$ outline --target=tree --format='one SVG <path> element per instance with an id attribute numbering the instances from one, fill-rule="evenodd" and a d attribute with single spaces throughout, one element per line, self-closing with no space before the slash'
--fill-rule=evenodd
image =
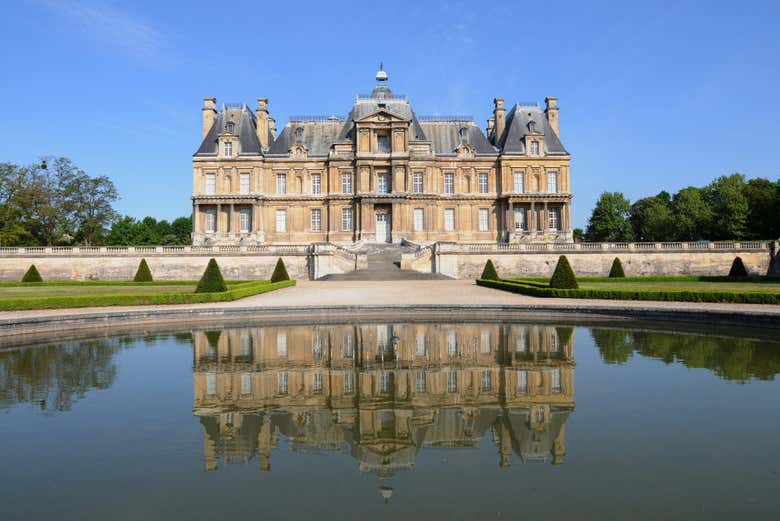
<path id="1" fill-rule="evenodd" d="M 171 226 L 172 232 L 176 238 L 175 244 L 183 245 L 190 244 L 192 240 L 191 236 L 192 230 L 192 220 L 191 215 L 187 217 L 180 217 L 172 221 Z"/>
<path id="2" fill-rule="evenodd" d="M 480 278 L 486 280 L 498 280 L 499 277 L 493 263 L 491 259 L 488 259 L 482 273 Z"/>
<path id="3" fill-rule="evenodd" d="M 134 282 L 152 282 L 153 280 L 152 274 L 150 269 L 145 259 L 142 258 L 140 262 L 136 273 L 134 278 Z"/>
<path id="4" fill-rule="evenodd" d="M 196 288 L 196 293 L 200 293 L 223 292 L 227 291 L 227 287 L 223 278 L 219 267 L 215 259 L 211 258 Z"/>
<path id="5" fill-rule="evenodd" d="M 118 217 L 111 204 L 120 198 L 113 183 L 107 176 L 91 177 L 80 171 L 66 186 L 72 217 L 77 229 L 76 237 L 87 245 L 99 244 L 106 235 L 106 228 Z"/>
<path id="6" fill-rule="evenodd" d="M 712 211 L 706 201 L 702 190 L 691 186 L 678 191 L 672 199 L 672 213 L 676 228 L 675 239 L 682 241 L 695 241 L 710 237 L 707 231 L 711 228 Z"/>
<path id="7" fill-rule="evenodd" d="M 34 264 L 32 264 L 27 271 L 23 277 L 21 282 L 28 283 L 35 283 L 44 282 L 39 272 Z"/>
<path id="8" fill-rule="evenodd" d="M 584 231 L 580 228 L 574 228 L 572 231 L 573 238 L 575 242 L 581 242 L 584 238 Z"/>
<path id="9" fill-rule="evenodd" d="M 671 208 L 671 197 L 668 192 L 662 191 L 658 195 L 640 199 L 630 206 L 630 220 L 635 240 L 648 242 L 667 241 L 674 239 L 675 231 Z"/>
<path id="10" fill-rule="evenodd" d="M 744 194 L 748 204 L 748 221 L 750 225 L 747 236 L 754 239 L 777 239 L 780 234 L 780 181 L 772 182 L 763 178 L 756 178 L 748 181 L 744 189 Z"/>
<path id="11" fill-rule="evenodd" d="M 722 176 L 717 178 L 705 188 L 705 198 L 712 211 L 712 218 L 710 231 L 710 237 L 715 240 L 741 239 L 746 237 L 748 232 L 748 201 L 745 195 L 746 180 L 742 174 L 736 173 L 729 176 Z"/>
<path id="12" fill-rule="evenodd" d="M 559 259 L 552 277 L 549 284 L 551 288 L 562 289 L 578 289 L 578 284 L 573 270 L 565 255 L 561 255 Z"/>
<path id="13" fill-rule="evenodd" d="M 734 260 L 731 266 L 728 276 L 730 278 L 747 277 L 748 273 L 741 257 L 737 256 Z"/>
<path id="14" fill-rule="evenodd" d="M 585 234 L 586 240 L 594 242 L 620 242 L 633 240 L 631 226 L 628 220 L 630 205 L 629 201 L 621 192 L 603 192 L 599 198 L 591 214 Z"/>
<path id="15" fill-rule="evenodd" d="M 287 280 L 291 280 L 288 274 L 284 263 L 281 257 L 279 257 L 276 264 L 270 280 L 272 284 L 273 283 Z"/>
<path id="16" fill-rule="evenodd" d="M 620 260 L 617 256 L 613 261 L 609 274 L 609 278 L 624 278 L 625 274 Z"/>

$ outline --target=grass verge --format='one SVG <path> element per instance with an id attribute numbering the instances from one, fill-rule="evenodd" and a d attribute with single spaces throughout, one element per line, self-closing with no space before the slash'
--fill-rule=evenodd
<path id="1" fill-rule="evenodd" d="M 644 289 L 640 290 L 584 288 L 576 289 L 557 289 L 551 288 L 539 280 L 504 279 L 496 280 L 477 279 L 477 285 L 538 297 L 627 300 L 648 301 L 718 302 L 731 303 L 771 304 L 780 304 L 780 293 L 737 291 L 718 291 L 679 289 L 666 289 L 662 290 Z M 580 278 L 579 281 L 585 281 L 587 278 Z M 603 279 L 612 282 L 616 279 Z"/>
<path id="2" fill-rule="evenodd" d="M 45 297 L 0 298 L 0 310 L 5 311 L 18 310 L 116 306 L 128 306 L 224 302 L 231 301 L 276 290 L 295 285 L 295 280 L 288 280 L 275 283 L 268 281 L 258 281 L 231 283 L 227 291 L 218 293 L 170 292 L 158 292 L 145 294 L 99 295 L 84 295 Z M 154 285 L 158 283 L 140 283 Z"/>

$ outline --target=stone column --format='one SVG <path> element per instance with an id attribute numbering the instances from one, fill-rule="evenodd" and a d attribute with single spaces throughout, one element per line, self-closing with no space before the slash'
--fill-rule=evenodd
<path id="1" fill-rule="evenodd" d="M 535 202 L 531 201 L 531 207 L 530 216 L 528 216 L 528 226 L 529 232 L 536 232 L 537 228 L 537 219 L 535 206 Z"/>
<path id="2" fill-rule="evenodd" d="M 513 201 L 510 200 L 509 205 L 509 216 L 507 225 L 509 229 L 509 236 L 511 237 L 515 232 L 514 206 Z"/>
<path id="3" fill-rule="evenodd" d="M 199 211 L 199 205 L 193 201 L 192 229 L 192 234 L 198 233 L 199 223 L 200 212 Z"/>
<path id="4" fill-rule="evenodd" d="M 214 229 L 215 234 L 220 232 L 220 222 L 222 218 L 222 216 L 221 209 L 222 205 L 218 203 L 217 205 L 217 209 L 215 223 L 215 231 Z"/>
<path id="5" fill-rule="evenodd" d="M 548 204 L 545 200 L 543 210 L 542 226 L 542 230 L 545 231 L 549 228 Z"/>

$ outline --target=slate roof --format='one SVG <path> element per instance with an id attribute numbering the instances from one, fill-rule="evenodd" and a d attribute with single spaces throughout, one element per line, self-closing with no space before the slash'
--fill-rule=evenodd
<path id="1" fill-rule="evenodd" d="M 465 121 L 454 121 L 442 118 L 442 120 L 427 120 L 420 123 L 422 129 L 427 139 L 432 142 L 433 149 L 436 155 L 456 155 L 456 149 L 461 143 L 461 129 L 466 129 L 466 138 L 464 142 L 473 146 L 477 155 L 497 155 L 497 151 L 489 142 L 481 130 L 473 120 Z"/>
<path id="2" fill-rule="evenodd" d="M 308 157 L 327 156 L 333 143 L 336 142 L 344 123 L 342 119 L 327 119 L 322 121 L 304 120 L 291 120 L 273 142 L 266 153 L 267 156 L 288 156 L 290 147 L 298 143 L 306 146 Z M 299 142 L 295 135 L 295 131 L 299 127 L 303 131 Z"/>
<path id="3" fill-rule="evenodd" d="M 529 133 L 529 122 L 534 121 L 534 131 L 544 134 L 545 151 L 546 155 L 568 155 L 568 153 L 549 124 L 540 107 L 516 104 L 507 115 L 504 133 L 497 141 L 499 147 L 505 154 L 526 154 L 524 137 Z"/>
<path id="4" fill-rule="evenodd" d="M 239 156 L 256 155 L 261 155 L 261 147 L 256 134 L 256 124 L 254 114 L 245 105 L 240 107 L 224 107 L 217 114 L 214 123 L 204 139 L 200 147 L 194 155 L 199 156 L 217 155 L 218 137 L 225 129 L 227 123 L 232 121 L 235 126 L 233 131 L 239 135 Z"/>

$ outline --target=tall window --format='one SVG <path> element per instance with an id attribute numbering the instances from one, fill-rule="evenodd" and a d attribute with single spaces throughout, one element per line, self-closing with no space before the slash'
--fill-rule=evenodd
<path id="1" fill-rule="evenodd" d="M 342 173 L 342 193 L 352 193 L 352 173 Z"/>
<path id="2" fill-rule="evenodd" d="M 217 218 L 216 208 L 210 208 L 205 211 L 205 229 L 206 233 L 215 233 L 217 228 L 216 224 Z"/>
<path id="3" fill-rule="evenodd" d="M 288 353 L 287 336 L 285 332 L 277 332 L 277 356 L 282 358 L 287 356 Z"/>
<path id="4" fill-rule="evenodd" d="M 444 225 L 445 231 L 455 231 L 455 213 L 454 208 L 446 208 L 444 211 L 445 222 Z"/>
<path id="5" fill-rule="evenodd" d="M 250 194 L 250 173 L 240 173 L 240 194 Z"/>
<path id="6" fill-rule="evenodd" d="M 480 350 L 482 354 L 487 354 L 491 352 L 490 339 L 490 330 L 482 330 L 480 336 Z"/>
<path id="7" fill-rule="evenodd" d="M 313 382 L 312 389 L 313 393 L 317 394 L 322 393 L 323 387 L 323 376 L 322 372 L 318 371 L 313 374 Z"/>
<path id="8" fill-rule="evenodd" d="M 425 393 L 427 388 L 426 381 L 426 376 L 425 371 L 419 369 L 416 373 L 416 392 L 421 393 Z"/>
<path id="9" fill-rule="evenodd" d="M 247 396 L 252 394 L 251 387 L 251 373 L 241 373 L 241 395 Z"/>
<path id="10" fill-rule="evenodd" d="M 377 134 L 377 153 L 390 153 L 391 151 L 390 142 L 390 138 L 389 134 L 383 133 L 379 133 L 381 134 Z"/>
<path id="11" fill-rule="evenodd" d="M 450 173 L 444 173 L 444 192 L 447 194 L 454 194 L 454 174 Z"/>
<path id="12" fill-rule="evenodd" d="M 288 394 L 288 372 L 282 371 L 277 374 L 277 394 L 284 395 Z"/>
<path id="13" fill-rule="evenodd" d="M 286 189 L 287 185 L 286 181 L 287 179 L 286 174 L 276 174 L 276 194 L 286 194 Z"/>
<path id="14" fill-rule="evenodd" d="M 416 356 L 426 356 L 426 349 L 425 334 L 421 331 L 416 332 Z"/>
<path id="15" fill-rule="evenodd" d="M 479 208 L 479 231 L 488 231 L 489 225 L 489 210 L 485 208 Z"/>
<path id="16" fill-rule="evenodd" d="M 216 190 L 216 173 L 207 173 L 206 176 L 205 193 L 209 195 L 215 194 Z"/>
<path id="17" fill-rule="evenodd" d="M 558 193 L 558 173 L 555 171 L 547 171 L 547 189 L 548 193 Z"/>
<path id="18" fill-rule="evenodd" d="M 353 217 L 352 208 L 342 208 L 342 231 L 352 231 L 353 225 Z"/>
<path id="19" fill-rule="evenodd" d="M 286 220 L 287 214 L 286 209 L 276 209 L 276 232 L 287 232 L 287 218 Z"/>
<path id="20" fill-rule="evenodd" d="M 481 391 L 490 391 L 492 387 L 492 373 L 489 369 L 485 369 L 481 371 Z"/>
<path id="21" fill-rule="evenodd" d="M 532 141 L 531 144 L 531 154 L 534 155 L 539 155 L 539 149 L 540 151 L 539 142 L 537 141 Z"/>
<path id="22" fill-rule="evenodd" d="M 560 208 L 552 208 L 548 210 L 548 229 L 553 230 L 560 230 Z"/>
<path id="23" fill-rule="evenodd" d="M 224 156 L 229 157 L 233 156 L 233 143 L 230 141 L 226 141 L 224 144 Z"/>
<path id="24" fill-rule="evenodd" d="M 423 172 L 414 172 L 413 175 L 413 193 L 423 193 Z"/>
<path id="25" fill-rule="evenodd" d="M 392 372 L 388 370 L 382 370 L 380 373 L 380 392 L 385 393 L 391 392 L 392 384 Z"/>
<path id="26" fill-rule="evenodd" d="M 513 177 L 514 175 L 514 193 L 524 193 L 524 172 L 514 172 Z"/>
<path id="27" fill-rule="evenodd" d="M 344 394 L 352 394 L 354 387 L 354 373 L 350 370 L 346 370 L 344 373 Z"/>
<path id="28" fill-rule="evenodd" d="M 311 194 L 321 194 L 321 174 L 312 174 L 311 179 Z"/>
<path id="29" fill-rule="evenodd" d="M 514 225 L 515 231 L 521 231 L 526 229 L 526 209 L 521 207 L 514 207 Z"/>
<path id="30" fill-rule="evenodd" d="M 457 339 L 455 331 L 447 331 L 447 351 L 450 356 L 454 356 L 457 352 Z"/>
<path id="31" fill-rule="evenodd" d="M 561 393 L 561 377 L 560 368 L 555 368 L 551 370 L 551 389 L 552 393 L 557 394 Z"/>
<path id="32" fill-rule="evenodd" d="M 208 396 L 212 396 L 216 395 L 216 390 L 217 382 L 216 373 L 212 372 L 206 373 L 207 392 Z"/>
<path id="33" fill-rule="evenodd" d="M 424 231 L 424 210 L 421 208 L 415 208 L 413 212 L 414 222 L 414 231 Z"/>
<path id="34" fill-rule="evenodd" d="M 252 338 L 248 332 L 244 330 L 240 337 L 240 355 L 245 358 L 251 357 L 252 353 Z"/>
<path id="35" fill-rule="evenodd" d="M 517 377 L 516 392 L 519 394 L 523 394 L 527 393 L 528 387 L 528 381 L 527 383 L 528 374 L 526 370 L 517 370 Z"/>
<path id="36" fill-rule="evenodd" d="M 478 189 L 479 193 L 488 193 L 488 173 L 478 173 Z"/>
<path id="37" fill-rule="evenodd" d="M 239 231 L 242 233 L 249 233 L 251 230 L 251 216 L 252 208 L 241 208 L 239 211 Z"/>
<path id="38" fill-rule="evenodd" d="M 351 333 L 348 333 L 343 336 L 342 342 L 342 346 L 344 357 L 348 358 L 352 358 L 354 354 L 354 342 L 353 337 Z"/>
<path id="39" fill-rule="evenodd" d="M 377 174 L 377 192 L 382 193 L 390 193 L 389 186 L 390 185 L 389 178 L 389 174 L 385 173 Z"/>
<path id="40" fill-rule="evenodd" d="M 453 370 L 449 370 L 447 377 L 447 392 L 452 393 L 457 392 L 457 372 Z"/>
<path id="41" fill-rule="evenodd" d="M 321 232 L 321 221 L 322 223 L 321 214 L 321 209 L 311 209 L 311 230 L 314 232 Z"/>

